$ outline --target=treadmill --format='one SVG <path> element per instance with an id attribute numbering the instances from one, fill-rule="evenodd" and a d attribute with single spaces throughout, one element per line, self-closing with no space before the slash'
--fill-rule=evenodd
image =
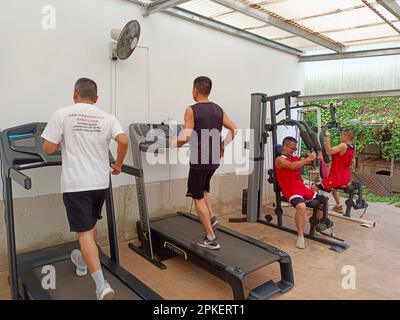
<path id="1" fill-rule="evenodd" d="M 47 123 L 31 123 L 0 131 L 0 139 L 1 172 L 3 183 L 4 200 L 6 211 L 6 222 L 10 280 L 12 297 L 15 301 L 20 299 L 33 300 L 92 300 L 96 300 L 95 285 L 90 275 L 79 277 L 75 275 L 75 267 L 70 259 L 70 255 L 73 250 L 79 248 L 78 242 L 76 241 L 29 252 L 16 254 L 16 246 L 12 186 L 13 180 L 27 190 L 32 188 L 32 179 L 21 171 L 30 169 L 51 166 L 61 166 L 61 154 L 59 149 L 54 155 L 48 156 L 43 151 L 41 135 Z M 107 256 L 99 247 L 101 264 L 106 279 L 116 291 L 114 299 L 127 300 L 158 300 L 163 298 L 119 265 L 118 243 L 111 180 L 106 203 L 109 241 L 111 256 Z M 56 284 L 55 289 L 45 289 L 41 286 L 49 266 L 54 267 Z M 123 173 L 131 174 L 136 171 L 128 166 L 123 166 Z"/>
<path id="2" fill-rule="evenodd" d="M 130 125 L 130 133 L 132 148 L 134 168 L 138 170 L 139 175 L 135 176 L 139 208 L 140 221 L 137 222 L 137 234 L 141 245 L 137 246 L 132 243 L 128 244 L 130 248 L 160 268 L 165 270 L 166 266 L 162 261 L 173 256 L 182 256 L 184 260 L 193 262 L 232 286 L 233 295 L 235 299 L 265 300 L 277 293 L 284 293 L 291 289 L 294 285 L 293 271 L 290 256 L 277 248 L 231 230 L 220 226 L 216 229 L 216 233 L 221 244 L 221 250 L 212 250 L 201 248 L 196 244 L 196 240 L 201 239 L 204 235 L 203 227 L 197 217 L 189 213 L 180 212 L 169 214 L 160 218 L 149 219 L 143 168 L 142 155 L 147 153 L 160 154 L 165 153 L 168 149 L 170 139 L 178 136 L 183 127 L 182 125 L 174 126 L 159 124 L 134 123 Z M 244 283 L 246 276 L 255 271 L 274 263 L 279 263 L 281 279 L 276 283 L 270 280 L 251 290 L 247 297 L 244 288 Z"/>

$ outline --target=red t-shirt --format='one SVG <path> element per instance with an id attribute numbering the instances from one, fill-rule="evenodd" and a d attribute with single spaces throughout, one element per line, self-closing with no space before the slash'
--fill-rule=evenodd
<path id="1" fill-rule="evenodd" d="M 332 162 L 328 178 L 323 180 L 322 181 L 323 185 L 327 190 L 331 190 L 332 188 L 343 187 L 347 186 L 350 182 L 351 178 L 351 167 L 355 154 L 355 146 L 352 144 L 347 144 L 347 148 L 346 152 L 342 155 L 338 153 L 332 156 Z"/>
<path id="2" fill-rule="evenodd" d="M 278 183 L 285 198 L 289 201 L 293 198 L 297 196 L 306 199 L 313 199 L 315 195 L 315 192 L 306 186 L 305 186 L 302 178 L 300 169 L 292 170 L 284 168 L 279 168 L 276 164 L 276 176 Z M 289 157 L 285 155 L 281 155 L 285 160 L 291 162 L 296 162 L 300 160 L 298 156 Z"/>

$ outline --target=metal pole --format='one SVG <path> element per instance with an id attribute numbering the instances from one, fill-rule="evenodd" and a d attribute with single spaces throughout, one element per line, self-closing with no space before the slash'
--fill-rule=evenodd
<path id="1" fill-rule="evenodd" d="M 317 114 L 317 128 L 318 136 L 320 136 L 322 127 L 322 118 L 321 109 L 319 108 L 316 110 Z"/>
<path id="2" fill-rule="evenodd" d="M 276 122 L 277 124 L 276 113 L 276 107 L 275 100 L 271 100 L 270 103 L 271 120 L 272 128 L 272 137 L 273 159 L 273 169 L 275 173 L 276 171 L 276 162 L 275 164 L 276 156 L 276 150 L 275 150 L 277 143 L 277 129 Z M 281 204 L 280 193 L 280 188 L 275 175 L 274 183 L 274 187 L 276 199 L 276 211 L 278 211 L 282 210 Z M 282 215 L 277 215 L 278 219 L 278 225 L 282 225 Z"/>
<path id="3" fill-rule="evenodd" d="M 265 167 L 264 169 L 265 161 L 265 146 L 267 142 L 265 126 L 266 116 L 266 101 L 262 99 L 261 102 L 261 115 L 259 120 L 260 122 L 260 149 L 259 172 L 259 176 L 258 174 L 259 179 L 258 204 L 258 213 L 257 217 L 261 217 L 260 216 L 262 212 L 263 195 L 264 175 Z"/>
<path id="4" fill-rule="evenodd" d="M 9 259 L 9 269 L 11 288 L 11 295 L 14 300 L 19 300 L 18 285 L 18 269 L 17 260 L 16 245 L 15 232 L 14 213 L 13 204 L 12 183 L 11 178 L 5 176 L 5 192 L 6 196 L 5 200 L 6 214 L 7 238 L 8 253 Z"/>
<path id="5" fill-rule="evenodd" d="M 258 93 L 251 94 L 251 103 L 250 126 L 251 131 L 250 148 L 250 170 L 252 170 L 249 175 L 248 182 L 247 211 L 247 222 L 256 222 L 260 212 L 260 203 L 259 199 L 260 185 L 261 164 L 262 150 L 261 146 L 262 142 L 262 138 L 261 134 L 263 126 L 264 120 L 261 119 L 263 114 L 261 105 L 262 97 L 265 95 Z"/>
<path id="6" fill-rule="evenodd" d="M 146 256 L 150 256 L 151 260 L 155 262 L 155 256 L 153 250 L 153 246 L 151 233 L 149 213 L 147 201 L 145 180 L 143 175 L 139 177 L 136 175 L 135 179 L 137 195 L 139 210 L 140 224 L 142 235 L 148 242 L 143 245 L 143 251 Z M 130 135 L 132 140 L 133 156 L 133 166 L 137 169 L 143 172 L 143 167 L 142 152 L 140 148 L 140 143 L 135 137 L 133 133 L 134 129 L 131 124 L 130 129 Z"/>
<path id="7" fill-rule="evenodd" d="M 285 109 L 286 119 L 291 119 L 291 112 L 290 107 L 291 101 L 290 96 L 286 96 L 284 100 L 285 100 Z"/>
<path id="8" fill-rule="evenodd" d="M 112 260 L 119 264 L 119 253 L 118 242 L 116 222 L 115 214 L 115 210 L 113 198 L 113 192 L 112 187 L 111 176 L 110 179 L 109 188 L 107 192 L 106 203 L 107 220 L 108 228 L 109 241 L 111 257 Z"/>

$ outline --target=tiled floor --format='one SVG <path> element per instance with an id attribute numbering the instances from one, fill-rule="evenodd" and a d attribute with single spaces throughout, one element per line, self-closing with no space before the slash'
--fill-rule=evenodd
<path id="1" fill-rule="evenodd" d="M 346 240 L 352 247 L 340 254 L 330 250 L 327 246 L 314 241 L 306 240 L 307 247 L 304 251 L 296 249 L 294 245 L 295 235 L 259 224 L 231 224 L 226 221 L 231 216 L 240 216 L 237 214 L 220 216 L 220 222 L 226 226 L 247 235 L 274 245 L 290 254 L 294 265 L 295 288 L 285 294 L 277 294 L 273 299 L 400 299 L 400 240 L 398 231 L 400 227 L 400 209 L 389 205 L 371 203 L 367 213 L 366 218 L 377 221 L 377 226 L 371 229 L 363 228 L 357 223 L 335 218 L 335 232 Z M 121 243 L 120 250 L 121 262 L 125 268 L 151 287 L 166 299 L 232 299 L 232 294 L 230 286 L 200 268 L 177 257 L 166 261 L 167 269 L 162 271 L 128 249 L 126 243 Z M 247 289 L 254 287 L 268 279 L 279 279 L 279 271 L 277 267 L 271 266 L 251 274 L 246 281 Z M 356 289 L 342 289 L 342 279 L 346 275 L 342 273 L 343 266 L 354 266 L 356 273 Z M 5 299 L 9 297 L 6 273 L 0 273 L 0 299 Z M 285 211 L 286 216 L 285 220 L 288 224 L 292 224 L 293 209 L 289 208 Z"/>

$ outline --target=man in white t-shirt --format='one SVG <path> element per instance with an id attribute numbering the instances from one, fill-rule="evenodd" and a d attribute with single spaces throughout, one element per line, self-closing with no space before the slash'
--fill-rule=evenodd
<path id="1" fill-rule="evenodd" d="M 96 83 L 92 80 L 83 77 L 76 82 L 73 95 L 74 105 L 57 110 L 50 119 L 42 135 L 44 142 L 43 148 L 47 155 L 52 155 L 60 146 L 62 157 L 61 189 L 71 232 L 76 232 L 79 242 L 81 251 L 75 249 L 71 255 L 71 260 L 76 266 L 76 275 L 85 276 L 88 268 L 96 284 L 96 295 L 99 300 L 112 299 L 115 293 L 103 276 L 96 241 L 97 236 L 96 223 L 101 217 L 102 208 L 108 191 L 110 178 L 109 151 L 109 145 L 112 138 L 118 143 L 116 163 L 112 165 L 112 174 L 117 175 L 121 173 L 122 166 L 128 147 L 128 140 L 118 120 L 113 116 L 101 110 L 95 105 L 98 99 Z"/>

